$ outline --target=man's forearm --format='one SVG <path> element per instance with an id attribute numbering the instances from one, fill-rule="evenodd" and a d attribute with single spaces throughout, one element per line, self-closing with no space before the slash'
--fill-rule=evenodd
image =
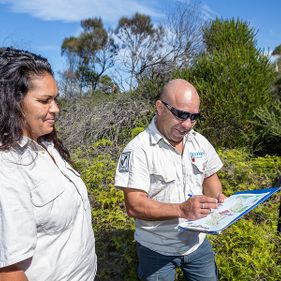
<path id="1" fill-rule="evenodd" d="M 165 220 L 169 219 L 178 218 L 180 214 L 179 204 L 164 203 L 148 198 L 142 194 L 138 194 L 128 191 L 125 195 L 125 201 L 128 215 L 131 217 L 137 218 L 145 220 Z"/>
<path id="2" fill-rule="evenodd" d="M 128 215 L 132 217 L 144 220 L 158 221 L 179 218 L 196 219 L 201 218 L 209 214 L 210 210 L 217 208 L 217 199 L 216 199 L 202 195 L 195 196 L 181 203 L 167 203 L 159 202 L 155 200 L 148 198 L 145 192 L 138 191 L 134 190 L 126 189 L 124 190 L 125 200 Z"/>
<path id="3" fill-rule="evenodd" d="M 213 174 L 213 175 L 205 179 L 203 183 L 203 194 L 210 197 L 218 199 L 218 197 L 222 192 L 222 186 L 220 181 L 217 175 L 218 174 Z"/>
<path id="4" fill-rule="evenodd" d="M 15 265 L 11 265 L 4 268 L 0 268 L 0 281 L 28 281 L 28 280 L 24 272 Z"/>

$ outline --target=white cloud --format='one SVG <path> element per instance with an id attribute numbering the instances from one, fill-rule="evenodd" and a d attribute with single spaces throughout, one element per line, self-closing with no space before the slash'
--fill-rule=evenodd
<path id="1" fill-rule="evenodd" d="M 105 22 L 112 23 L 116 23 L 121 16 L 128 16 L 138 12 L 155 17 L 161 17 L 161 14 L 160 14 L 149 7 L 142 4 L 137 0 L 0 0 L 0 4 L 6 4 L 11 7 L 11 11 L 19 13 L 26 13 L 38 18 L 45 20 L 57 20 L 69 22 L 75 22 L 90 17 L 101 17 Z"/>
<path id="2" fill-rule="evenodd" d="M 218 14 L 209 7 L 208 5 L 204 4 L 203 6 L 202 4 L 202 9 L 201 11 L 205 20 L 210 20 L 215 18 L 218 17 Z"/>

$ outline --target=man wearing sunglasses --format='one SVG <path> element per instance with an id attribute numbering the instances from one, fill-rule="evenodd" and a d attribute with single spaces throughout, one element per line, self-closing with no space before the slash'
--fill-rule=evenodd
<path id="1" fill-rule="evenodd" d="M 217 273 L 213 250 L 204 233 L 185 231 L 179 231 L 176 226 L 184 219 L 192 220 L 205 217 L 224 200 L 220 181 L 216 173 L 222 167 L 222 163 L 214 148 L 206 138 L 193 130 L 195 124 L 200 115 L 200 100 L 197 92 L 193 85 L 182 79 L 176 79 L 167 83 L 156 103 L 156 115 L 146 130 L 133 139 L 126 147 L 120 157 L 115 178 L 115 185 L 123 190 L 128 215 L 136 219 L 135 239 L 137 243 L 137 252 L 139 260 L 138 271 L 138 276 L 141 280 L 156 281 L 154 280 L 170 281 L 174 280 L 176 267 L 181 267 L 186 280 L 199 281 L 217 281 Z"/>

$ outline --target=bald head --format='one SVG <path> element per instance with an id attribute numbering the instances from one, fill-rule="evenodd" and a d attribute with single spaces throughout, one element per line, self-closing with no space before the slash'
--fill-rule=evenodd
<path id="1" fill-rule="evenodd" d="M 166 101 L 166 102 L 178 107 L 178 108 L 182 108 L 183 106 L 187 104 L 194 103 L 200 104 L 200 99 L 198 94 L 196 90 L 193 85 L 185 80 L 181 79 L 175 79 L 170 81 L 164 86 L 164 87 L 162 92 L 160 96 L 160 100 Z"/>
<path id="2" fill-rule="evenodd" d="M 157 114 L 156 121 L 156 125 L 161 134 L 175 147 L 182 144 L 183 137 L 192 129 L 195 124 L 196 119 L 199 115 L 198 114 L 200 111 L 200 99 L 198 94 L 194 86 L 185 80 L 181 79 L 170 80 L 164 87 L 159 99 L 155 102 Z M 197 116 L 195 119 L 195 115 Z"/>

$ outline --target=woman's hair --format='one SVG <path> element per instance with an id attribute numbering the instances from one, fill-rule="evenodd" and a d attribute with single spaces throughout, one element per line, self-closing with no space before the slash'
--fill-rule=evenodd
<path id="1" fill-rule="evenodd" d="M 8 149 L 14 145 L 23 137 L 24 117 L 21 106 L 22 101 L 29 90 L 31 86 L 31 79 L 35 76 L 41 76 L 45 73 L 48 73 L 53 76 L 53 72 L 49 63 L 46 58 L 40 56 L 24 50 L 20 50 L 12 48 L 0 48 L 0 150 L 4 150 Z M 39 143 L 45 140 L 52 141 L 59 152 L 64 159 L 69 161 L 70 156 L 69 153 L 57 136 L 55 128 L 52 133 L 42 136 L 38 140 Z"/>

